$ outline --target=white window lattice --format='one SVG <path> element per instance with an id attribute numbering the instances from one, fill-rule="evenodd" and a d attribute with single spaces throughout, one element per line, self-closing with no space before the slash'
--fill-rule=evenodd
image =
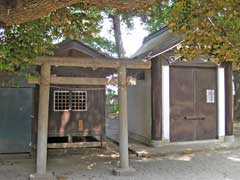
<path id="1" fill-rule="evenodd" d="M 87 92 L 85 91 L 72 91 L 72 110 L 75 111 L 87 111 Z"/>
<path id="2" fill-rule="evenodd" d="M 54 91 L 54 111 L 64 111 L 68 110 L 77 111 L 87 111 L 87 92 L 85 91 Z"/>

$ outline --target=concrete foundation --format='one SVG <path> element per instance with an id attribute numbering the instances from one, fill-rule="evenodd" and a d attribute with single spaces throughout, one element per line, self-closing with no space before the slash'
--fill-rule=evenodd
<path id="1" fill-rule="evenodd" d="M 224 142 L 225 140 L 225 136 L 219 136 L 218 139 L 219 141 Z"/>
<path id="2" fill-rule="evenodd" d="M 151 142 L 151 146 L 156 148 L 161 147 L 172 145 L 192 145 L 196 144 L 209 143 L 219 143 L 228 142 L 230 141 L 232 137 L 229 137 L 227 138 L 229 141 L 226 140 L 226 136 L 222 136 L 217 139 L 207 140 L 188 141 L 176 142 L 171 142 L 167 140 L 152 140 Z"/>
<path id="3" fill-rule="evenodd" d="M 121 168 L 117 168 L 112 170 L 114 171 L 112 173 L 117 176 L 130 176 L 135 175 L 133 174 L 137 171 L 133 168 L 129 168 L 125 169 Z"/>
<path id="4" fill-rule="evenodd" d="M 170 141 L 166 140 L 152 140 L 150 145 L 153 147 L 160 147 L 166 145 L 170 143 Z"/>
<path id="5" fill-rule="evenodd" d="M 44 174 L 32 174 L 29 176 L 29 180 L 56 180 L 56 177 L 54 176 L 52 175 L 54 174 L 48 173 Z"/>
<path id="6" fill-rule="evenodd" d="M 235 136 L 233 135 L 231 136 L 226 136 L 224 137 L 224 141 L 228 143 L 232 143 L 235 142 Z"/>

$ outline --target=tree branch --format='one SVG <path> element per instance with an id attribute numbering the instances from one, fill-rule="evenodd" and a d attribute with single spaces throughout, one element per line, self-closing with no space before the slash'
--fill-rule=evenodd
<path id="1" fill-rule="evenodd" d="M 0 22 L 3 22 L 5 25 L 18 24 L 28 21 L 34 20 L 42 17 L 47 15 L 53 11 L 68 6 L 79 3 L 83 3 L 89 6 L 107 7 L 112 8 L 122 9 L 139 8 L 146 8 L 154 4 L 156 0 L 133 0 L 129 1 L 121 0 L 40 0 L 42 1 L 36 0 L 0 0 Z"/>
<path id="2" fill-rule="evenodd" d="M 217 30 L 218 28 L 210 17 L 208 17 L 208 20 L 210 23 L 214 28 L 215 29 Z M 228 37 L 222 36 L 221 36 L 230 46 L 234 46 L 233 45 L 227 38 Z M 221 30 L 225 32 L 223 33 L 226 33 L 223 29 Z"/>

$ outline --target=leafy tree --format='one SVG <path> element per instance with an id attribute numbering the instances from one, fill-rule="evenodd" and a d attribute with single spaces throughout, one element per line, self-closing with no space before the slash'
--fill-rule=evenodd
<path id="1" fill-rule="evenodd" d="M 38 1 L 34 0 L 1 0 L 0 7 L 0 24 L 9 25 L 15 24 L 19 24 L 25 22 L 38 19 L 49 14 L 54 11 L 65 7 L 80 3 L 93 7 L 93 6 L 97 7 L 106 8 L 125 9 L 140 8 L 142 9 L 150 6 L 156 1 L 154 0 L 130 0 L 132 1 L 124 0 L 100 0 L 102 1 L 96 0 L 53 0 L 55 1 L 45 0 Z"/>
<path id="2" fill-rule="evenodd" d="M 53 42 L 63 38 L 71 38 L 85 40 L 83 41 L 94 43 L 93 38 L 94 37 L 96 42 L 101 41 L 102 44 L 107 43 L 99 39 L 98 34 L 100 31 L 100 27 L 99 23 L 102 19 L 100 12 L 94 8 L 88 9 L 84 9 L 84 6 L 80 5 L 75 5 L 75 6 L 63 8 L 52 13 L 51 15 L 38 20 L 33 21 L 24 23 L 19 25 L 14 25 L 6 27 L 1 29 L 0 40 L 0 70 L 15 71 L 20 70 L 29 65 L 29 64 L 35 57 L 52 53 L 51 49 L 54 47 Z"/>
<path id="3" fill-rule="evenodd" d="M 148 30 L 153 33 L 168 25 L 169 14 L 170 14 L 172 6 L 172 3 L 167 2 L 163 1 L 157 1 L 157 2 L 155 5 L 155 6 L 150 7 L 148 11 L 140 12 L 140 16 L 143 22 L 144 23 L 145 23 L 147 30 Z"/>
<path id="4" fill-rule="evenodd" d="M 223 61 L 232 61 L 239 65 L 240 61 L 240 55 L 239 51 L 240 47 L 240 5 L 239 0 L 220 0 L 216 1 L 212 0 L 178 0 L 174 4 L 169 17 L 169 25 L 173 30 L 173 31 L 184 35 L 184 42 L 182 46 L 178 52 L 189 59 L 193 59 L 198 56 L 202 55 L 214 62 L 219 63 Z"/>
<path id="5" fill-rule="evenodd" d="M 113 43 L 115 52 L 112 52 L 119 58 L 126 58 L 126 52 L 123 45 L 122 30 L 122 26 L 125 25 L 126 25 L 127 29 L 132 30 L 134 25 L 133 20 L 135 16 L 137 16 L 136 12 L 141 11 L 138 9 L 122 9 L 122 10 L 110 8 L 103 8 L 102 10 L 104 17 L 110 20 L 112 24 L 110 28 L 111 35 L 114 37 L 114 41 L 111 43 Z"/>
<path id="6" fill-rule="evenodd" d="M 88 38 L 89 39 L 85 39 L 85 43 L 86 42 L 96 49 L 97 50 L 101 51 L 109 55 L 110 56 L 111 56 L 115 57 L 117 52 L 116 46 L 115 42 L 111 41 L 109 38 L 103 37 L 102 37 L 98 35 L 99 36 Z"/>
<path id="7" fill-rule="evenodd" d="M 147 29 L 153 32 L 158 30 L 167 24 L 171 29 L 171 30 L 179 35 L 183 35 L 184 42 L 183 42 L 181 47 L 177 52 L 182 56 L 190 60 L 195 58 L 198 56 L 204 56 L 213 62 L 218 63 L 225 61 L 233 61 L 240 68 L 240 56 L 239 52 L 240 46 L 240 4 L 238 0 L 219 0 L 217 1 L 211 0 L 158 0 L 157 4 L 149 9 L 143 19 L 147 26 Z"/>
<path id="8" fill-rule="evenodd" d="M 144 21 L 151 32 L 155 31 L 168 24 L 173 31 L 179 34 L 183 34 L 184 42 L 181 48 L 178 52 L 188 59 L 194 59 L 196 56 L 203 55 L 213 61 L 218 63 L 222 61 L 234 61 L 238 66 L 240 62 L 240 56 L 238 52 L 240 45 L 240 12 L 239 14 L 240 3 L 236 0 L 180 0 L 176 1 L 170 0 L 156 0 L 156 5 L 143 10 L 139 9 L 126 9 L 122 10 L 110 9 L 101 9 L 94 7 L 87 7 L 82 4 L 67 7 L 54 11 L 49 15 L 41 19 L 24 23 L 19 25 L 11 25 L 0 30 L 0 70 L 4 70 L 13 71 L 20 70 L 25 67 L 37 56 L 51 54 L 51 49 L 55 46 L 51 43 L 60 39 L 69 38 L 80 39 L 91 44 L 97 48 L 107 52 L 118 52 L 118 57 L 124 57 L 124 49 L 122 49 L 121 36 L 121 23 L 125 23 L 131 28 L 133 16 L 140 16 Z M 113 21 L 113 29 L 115 29 L 115 42 L 108 41 L 109 39 L 100 37 L 99 33 L 101 29 L 101 23 L 103 19 L 103 12 L 107 13 Z"/>
<path id="9" fill-rule="evenodd" d="M 118 52 L 119 57 L 124 57 L 125 53 L 122 42 L 121 31 L 120 23 L 121 25 L 120 15 L 118 14 L 116 9 L 102 9 L 94 7 L 88 7 L 81 4 L 68 7 L 53 12 L 48 16 L 41 19 L 24 23 L 17 25 L 12 25 L 1 29 L 0 33 L 0 71 L 22 71 L 33 61 L 35 57 L 45 55 L 51 55 L 54 47 L 53 43 L 63 39 L 69 38 L 82 40 L 87 43 L 100 50 L 109 54 L 114 54 Z M 118 37 L 114 43 L 107 38 L 99 36 L 102 26 L 103 18 L 107 11 L 109 18 L 113 19 L 113 29 L 115 37 Z M 127 19 L 125 22 L 130 24 Z"/>

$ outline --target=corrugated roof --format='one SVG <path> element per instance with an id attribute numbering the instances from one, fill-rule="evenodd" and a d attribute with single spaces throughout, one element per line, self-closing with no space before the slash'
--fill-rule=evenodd
<path id="1" fill-rule="evenodd" d="M 168 27 L 165 27 L 160 30 L 150 35 L 144 39 L 143 44 L 138 51 L 131 57 L 134 58 L 150 58 L 157 55 L 158 54 L 165 51 L 181 42 L 182 40 L 181 36 L 178 36 L 170 31 Z"/>

